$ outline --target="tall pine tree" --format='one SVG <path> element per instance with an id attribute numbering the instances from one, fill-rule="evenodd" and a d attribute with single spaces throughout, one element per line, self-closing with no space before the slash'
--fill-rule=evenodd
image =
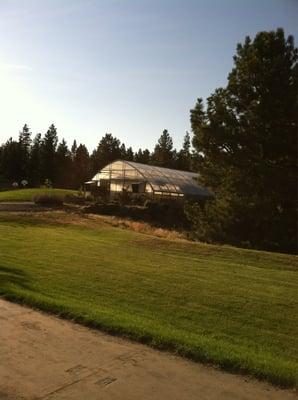
<path id="1" fill-rule="evenodd" d="M 28 179 L 31 186 L 39 186 L 41 183 L 41 176 L 42 172 L 41 170 L 42 166 L 41 157 L 42 157 L 41 152 L 41 147 L 42 141 L 40 132 L 34 137 L 33 142 L 31 148 L 30 154 L 29 167 L 29 175 Z"/>
<path id="2" fill-rule="evenodd" d="M 121 151 L 120 141 L 109 133 L 107 133 L 101 140 L 98 145 L 96 150 L 94 150 L 91 156 L 91 167 L 92 173 L 96 173 L 106 165 L 111 162 L 122 157 L 123 147 Z"/>
<path id="3" fill-rule="evenodd" d="M 77 148 L 75 157 L 73 161 L 74 184 L 74 189 L 79 189 L 84 183 L 85 182 L 90 179 L 90 173 L 91 175 L 90 166 L 90 160 L 89 153 L 85 145 L 81 144 Z"/>
<path id="4" fill-rule="evenodd" d="M 180 170 L 189 171 L 190 171 L 192 167 L 191 164 L 191 151 L 190 153 L 191 146 L 191 142 L 190 135 L 187 131 L 184 137 L 182 149 L 178 152 L 177 157 L 177 159 L 175 167 Z"/>
<path id="5" fill-rule="evenodd" d="M 199 164 L 200 182 L 211 188 L 216 198 L 201 208 L 195 207 L 191 218 L 195 223 L 198 236 L 205 240 L 224 240 L 236 243 L 248 243 L 253 246 L 288 251 L 296 251 L 296 228 L 297 206 L 296 180 L 297 174 L 297 101 L 298 51 L 291 36 L 285 39 L 283 29 L 275 31 L 258 33 L 253 41 L 248 36 L 244 43 L 237 46 L 237 52 L 234 58 L 234 67 L 229 75 L 227 87 L 218 89 L 208 98 L 206 111 L 200 98 L 191 113 L 191 123 L 194 136 L 193 144 L 200 158 Z"/>
<path id="6" fill-rule="evenodd" d="M 58 137 L 56 128 L 53 123 L 49 128 L 45 135 L 41 145 L 41 176 L 43 181 L 47 179 L 51 181 L 51 183 L 55 183 L 56 175 L 57 177 L 56 158 L 56 150 L 58 141 Z"/>
<path id="7" fill-rule="evenodd" d="M 135 161 L 141 163 L 146 164 L 150 164 L 151 159 L 151 155 L 149 150 L 147 149 L 144 150 L 140 149 L 135 153 L 134 158 Z"/>
<path id="8" fill-rule="evenodd" d="M 173 141 L 168 131 L 164 130 L 158 141 L 158 142 L 155 147 L 154 151 L 152 155 L 152 162 L 156 165 L 163 167 L 167 167 L 169 168 L 173 167 L 174 163 Z"/>
<path id="9" fill-rule="evenodd" d="M 29 176 L 29 170 L 30 154 L 31 136 L 31 132 L 27 124 L 26 123 L 23 127 L 22 131 L 19 132 L 19 160 L 18 160 L 20 164 L 20 174 L 21 179 L 25 179 L 28 180 Z"/>
<path id="10" fill-rule="evenodd" d="M 55 182 L 55 186 L 62 188 L 71 188 L 71 180 L 70 180 L 72 165 L 71 154 L 68 148 L 66 141 L 62 139 L 57 148 L 55 156 L 55 170 L 56 174 L 54 184 Z"/>

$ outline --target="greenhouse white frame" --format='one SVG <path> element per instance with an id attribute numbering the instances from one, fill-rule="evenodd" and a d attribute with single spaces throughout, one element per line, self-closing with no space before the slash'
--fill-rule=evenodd
<path id="1" fill-rule="evenodd" d="M 92 186 L 99 189 L 104 189 L 110 194 L 110 198 L 114 198 L 121 193 L 126 192 L 133 194 L 143 195 L 155 197 L 167 197 L 176 198 L 191 197 L 204 198 L 212 196 L 207 189 L 200 186 L 197 181 L 199 175 L 196 173 L 143 164 L 130 161 L 121 160 L 117 160 L 103 167 L 90 181 L 86 183 L 86 188 Z"/>

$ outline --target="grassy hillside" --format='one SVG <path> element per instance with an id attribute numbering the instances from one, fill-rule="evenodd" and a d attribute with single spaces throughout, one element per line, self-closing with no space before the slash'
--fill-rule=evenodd
<path id="1" fill-rule="evenodd" d="M 32 198 L 36 195 L 42 194 L 45 193 L 52 194 L 50 195 L 56 194 L 64 197 L 68 194 L 75 194 L 78 192 L 73 190 L 59 189 L 50 189 L 32 188 L 28 188 L 26 189 L 18 189 L 7 191 L 0 191 L 0 202 L 21 201 L 32 201 Z"/>
<path id="2" fill-rule="evenodd" d="M 284 386 L 298 386 L 298 372 L 297 257 L 180 241 L 172 241 L 121 229 L 62 214 L 50 214 L 45 218 L 41 216 L 33 217 L 0 213 L 0 295 L 76 319 L 77 321 L 179 353 L 195 360 L 214 363 L 226 369 L 245 372 Z"/>

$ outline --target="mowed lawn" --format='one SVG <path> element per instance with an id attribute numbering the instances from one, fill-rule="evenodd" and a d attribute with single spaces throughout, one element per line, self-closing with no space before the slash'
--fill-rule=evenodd
<path id="1" fill-rule="evenodd" d="M 66 195 L 77 194 L 77 191 L 73 190 L 62 189 L 42 188 L 27 188 L 25 189 L 18 189 L 6 191 L 0 191 L 0 202 L 24 201 L 32 201 L 33 197 L 37 195 L 43 194 L 45 193 L 49 195 L 58 195 L 62 197 L 65 197 Z"/>
<path id="2" fill-rule="evenodd" d="M 83 323 L 144 342 L 156 347 L 172 351 L 198 361 L 211 362 L 226 369 L 248 373 L 276 384 L 291 387 L 298 387 L 298 300 L 297 257 L 221 246 L 216 246 L 163 239 L 98 223 L 88 225 L 88 219 L 72 223 L 63 223 L 63 213 L 56 219 L 0 213 L 0 295 L 69 317 Z"/>

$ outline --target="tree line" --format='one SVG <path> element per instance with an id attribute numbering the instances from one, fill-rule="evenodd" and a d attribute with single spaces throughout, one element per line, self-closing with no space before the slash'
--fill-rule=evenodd
<path id="1" fill-rule="evenodd" d="M 105 134 L 99 142 L 97 147 L 89 154 L 87 147 L 82 143 L 78 145 L 75 139 L 70 149 L 64 139 L 59 141 L 56 126 L 52 124 L 43 137 L 39 132 L 33 139 L 29 126 L 25 124 L 19 134 L 18 140 L 10 139 L 0 147 L 0 187 L 8 187 L 15 183 L 26 181 L 30 187 L 40 186 L 46 181 L 51 182 L 52 186 L 58 187 L 78 189 L 97 172 L 107 164 L 117 159 L 122 159 L 147 164 L 152 164 L 164 167 L 186 170 L 195 169 L 195 154 L 191 150 L 191 140 L 188 131 L 185 135 L 182 149 L 178 151 L 173 147 L 173 141 L 168 131 L 163 131 L 153 151 L 139 149 L 136 153 L 110 133 Z"/>
<path id="2" fill-rule="evenodd" d="M 64 141 L 58 144 L 56 129 L 53 124 L 43 138 L 38 134 L 31 143 L 30 129 L 25 125 L 17 141 L 10 140 L 0 148 L 1 180 L 7 182 L 29 176 L 32 185 L 37 185 L 48 177 L 56 186 L 77 187 L 106 164 L 118 158 L 185 170 L 193 170 L 199 172 L 199 183 L 209 189 L 215 196 L 207 201 L 186 204 L 186 212 L 192 224 L 192 233 L 195 238 L 208 242 L 222 242 L 257 248 L 297 253 L 297 199 L 298 71 L 298 52 L 292 36 L 285 37 L 283 28 L 275 31 L 259 32 L 254 39 L 247 37 L 244 42 L 237 45 L 233 68 L 228 76 L 227 85 L 216 89 L 204 102 L 200 97 L 190 112 L 192 142 L 187 132 L 183 147 L 179 152 L 173 149 L 173 142 L 167 130 L 163 132 L 151 154 L 148 150 L 140 150 L 135 153 L 110 134 L 104 136 L 90 156 L 85 146 L 73 144 L 70 151 Z"/>

